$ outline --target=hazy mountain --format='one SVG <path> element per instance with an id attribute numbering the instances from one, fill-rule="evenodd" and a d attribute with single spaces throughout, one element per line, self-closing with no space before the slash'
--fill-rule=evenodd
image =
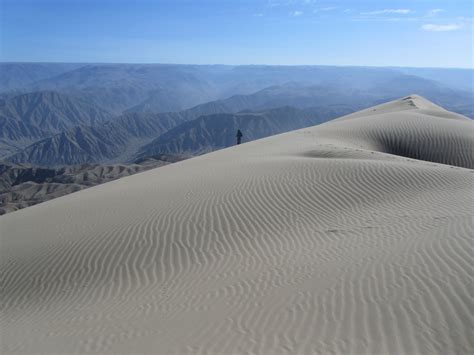
<path id="1" fill-rule="evenodd" d="M 279 107 L 286 105 L 300 108 L 304 108 L 318 106 L 335 106 L 346 107 L 355 110 L 358 108 L 367 106 L 380 100 L 381 96 L 372 95 L 361 92 L 349 91 L 345 92 L 334 86 L 326 86 L 314 85 L 310 86 L 299 83 L 287 83 L 283 85 L 269 87 L 252 94 L 246 95 L 236 95 L 226 99 L 203 104 L 188 110 L 187 114 L 196 112 L 208 114 L 210 113 L 233 112 L 238 112 L 244 110 L 262 110 Z"/>
<path id="2" fill-rule="evenodd" d="M 290 82 L 296 82 L 308 86 L 314 85 L 336 87 L 346 91 L 364 91 L 375 92 L 375 88 L 380 89 L 382 83 L 396 82 L 398 78 L 403 82 L 403 77 L 411 77 L 411 84 L 416 85 L 415 78 L 431 80 L 455 90 L 474 91 L 474 70 L 470 69 L 417 68 L 392 68 L 370 67 L 336 66 L 277 66 L 255 65 L 234 66 L 222 76 L 226 78 L 222 96 L 227 97 L 237 94 L 248 94 L 270 86 L 280 85 Z M 380 96 L 389 96 L 388 91 L 392 87 L 386 86 L 374 93 Z M 400 87 L 396 89 L 405 89 L 409 92 L 416 92 L 413 87 Z"/>
<path id="3" fill-rule="evenodd" d="M 50 136 L 79 125 L 93 125 L 105 122 L 113 117 L 110 113 L 96 106 L 88 104 L 80 100 L 61 94 L 54 92 L 34 92 L 14 96 L 4 100 L 0 100 L 0 157 L 4 157 L 10 155 L 27 146 L 37 141 Z"/>
<path id="4" fill-rule="evenodd" d="M 184 66 L 153 64 L 148 65 L 122 64 L 98 64 L 85 66 L 36 83 L 28 87 L 33 90 L 52 90 L 64 92 L 101 106 L 109 110 L 119 112 L 140 104 L 149 101 L 154 101 L 154 112 L 173 110 L 178 110 L 196 105 L 216 98 L 213 86 L 195 66 Z"/>
<path id="5" fill-rule="evenodd" d="M 387 99 L 393 99 L 397 97 L 406 96 L 415 93 L 419 94 L 433 102 L 444 107 L 449 110 L 474 118 L 474 92 L 453 89 L 436 81 L 425 79 L 412 75 L 404 75 L 392 79 L 388 81 L 377 81 L 371 89 L 374 94 L 378 92 L 387 95 Z"/>
<path id="6" fill-rule="evenodd" d="M 127 137 L 115 132 L 109 132 L 97 127 L 83 126 L 79 126 L 35 143 L 16 154 L 8 158 L 9 161 L 20 163 L 29 163 L 42 166 L 53 166 L 85 163 L 95 161 L 102 161 L 113 158 L 121 153 L 127 141 Z"/>
<path id="7" fill-rule="evenodd" d="M 30 72 L 37 68 L 40 73 L 35 78 L 32 74 L 21 89 L 28 91 L 52 90 L 74 96 L 117 113 L 127 110 L 139 112 L 159 112 L 183 110 L 203 103 L 238 95 L 247 95 L 272 86 L 278 86 L 293 82 L 306 86 L 315 86 L 336 88 L 346 96 L 350 96 L 354 92 L 363 92 L 376 95 L 380 102 L 397 95 L 388 92 L 393 88 L 387 83 L 410 83 L 413 87 L 398 86 L 399 91 L 405 89 L 404 95 L 416 92 L 416 80 L 434 80 L 455 90 L 474 91 L 471 79 L 474 71 L 470 70 L 425 69 L 403 68 L 349 67 L 321 66 L 276 66 L 254 65 L 235 66 L 215 65 L 179 65 L 145 64 L 77 64 L 69 66 L 58 64 L 56 75 L 52 75 L 54 64 L 44 65 L 48 70 L 31 64 Z M 9 66 L 9 72 L 24 71 L 25 64 L 12 62 Z M 290 102 L 285 102 L 277 106 L 285 104 L 296 105 Z"/>
<path id="8" fill-rule="evenodd" d="M 173 118 L 167 115 L 128 113 L 113 120 L 97 126 L 79 126 L 35 143 L 27 147 L 20 152 L 9 157 L 7 161 L 18 163 L 26 163 L 43 166 L 56 166 L 89 163 L 120 162 L 128 160 L 136 151 L 140 147 L 181 122 L 177 118 Z"/>
<path id="9" fill-rule="evenodd" d="M 139 104 L 134 106 L 124 112 L 158 113 L 165 112 L 180 111 L 186 108 L 179 94 L 175 92 L 170 92 L 163 89 L 159 89 L 154 92 L 144 101 Z"/>
<path id="10" fill-rule="evenodd" d="M 196 155 L 235 145 L 237 128 L 244 133 L 243 142 L 249 141 L 280 133 L 321 123 L 350 112 L 352 110 L 337 109 L 333 110 L 314 108 L 303 110 L 287 106 L 260 112 L 244 112 L 233 114 L 228 113 L 203 116 L 191 121 L 186 122 L 168 131 L 140 149 L 136 157 L 144 157 L 156 154 L 179 154 Z"/>
<path id="11" fill-rule="evenodd" d="M 286 105 L 300 108 L 304 108 L 317 106 L 321 108 L 325 107 L 332 108 L 338 107 L 353 111 L 402 96 L 406 96 L 414 92 L 420 92 L 427 98 L 456 112 L 473 117 L 474 96 L 468 92 L 460 90 L 455 90 L 430 80 L 407 75 L 400 75 L 387 79 L 373 81 L 370 87 L 363 89 L 352 89 L 339 84 L 309 85 L 298 82 L 293 82 L 269 87 L 248 95 L 235 95 L 231 97 L 202 104 L 181 112 L 182 118 L 188 120 L 204 115 L 220 113 L 234 113 L 244 110 L 262 110 L 279 107 Z"/>
<path id="12" fill-rule="evenodd" d="M 470 69 L 446 68 L 406 68 L 400 67 L 394 69 L 405 74 L 412 75 L 439 82 L 454 89 L 469 91 L 474 93 L 474 70 Z"/>
<path id="13" fill-rule="evenodd" d="M 17 90 L 22 88 L 37 81 L 46 79 L 78 68 L 85 65 L 84 64 L 64 63 L 0 63 L 0 91 Z"/>
<path id="14" fill-rule="evenodd" d="M 2 101 L 0 108 L 0 117 L 7 119 L 12 119 L 30 125 L 47 132 L 60 132 L 64 130 L 81 124 L 90 125 L 95 125 L 109 120 L 114 115 L 96 106 L 60 93 L 48 91 L 42 91 L 18 95 L 12 98 Z"/>
<path id="15" fill-rule="evenodd" d="M 258 111 L 285 106 L 291 106 L 303 108 L 313 107 L 317 107 L 324 112 L 328 109 L 332 112 L 336 111 L 349 112 L 368 106 L 373 102 L 380 102 L 380 96 L 354 93 L 348 94 L 341 93 L 338 89 L 318 86 L 309 86 L 298 83 L 287 83 L 282 85 L 269 87 L 251 94 L 243 95 L 237 95 L 224 99 L 207 102 L 179 112 L 174 112 L 160 113 L 159 117 L 168 117 L 185 121 L 189 121 L 205 115 L 225 113 L 236 113 L 246 110 Z"/>
<path id="16" fill-rule="evenodd" d="M 285 85 L 289 82 L 297 82 L 307 87 L 311 85 L 320 85 L 324 87 L 336 83 L 352 88 L 364 88 L 378 78 L 392 79 L 404 74 L 388 69 L 366 68 L 351 68 L 312 66 L 251 66 L 189 66 L 189 71 L 192 67 L 194 77 L 198 80 L 205 79 L 213 90 L 209 97 L 224 98 L 235 95 L 248 95 L 271 86 Z M 152 94 L 145 100 L 138 105 L 130 108 L 131 111 L 148 112 L 162 112 L 173 95 L 182 98 L 186 98 L 191 90 L 184 92 L 180 90 L 171 91 L 169 86 Z M 172 66 L 168 68 L 169 72 L 168 78 L 171 79 L 174 71 L 178 68 L 186 66 Z M 207 85 L 201 85 L 200 91 L 206 90 Z M 167 110 L 174 111 L 174 107 Z M 196 101 L 201 98 L 196 97 Z"/>

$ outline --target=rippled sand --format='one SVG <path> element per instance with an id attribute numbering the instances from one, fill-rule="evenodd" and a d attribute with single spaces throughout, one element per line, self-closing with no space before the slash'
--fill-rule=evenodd
<path id="1" fill-rule="evenodd" d="M 473 248 L 473 125 L 467 118 L 448 112 L 419 97 L 414 95 L 321 125 L 244 144 L 98 186 L 0 217 L 2 294 L 1 353 L 197 354 L 202 353 L 310 354 L 314 353 L 371 354 L 461 354 L 474 353 Z"/>

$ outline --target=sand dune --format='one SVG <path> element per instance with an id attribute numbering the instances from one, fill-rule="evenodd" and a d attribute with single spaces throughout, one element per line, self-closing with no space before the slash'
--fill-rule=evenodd
<path id="1" fill-rule="evenodd" d="M 448 112 L 415 95 L 314 127 L 278 135 L 114 181 L 0 217 L 2 293 L 1 353 L 195 354 L 200 353 L 229 354 L 243 353 L 274 354 L 350 353 L 365 354 L 465 354 L 474 352 L 473 329 L 473 198 L 472 121 Z"/>

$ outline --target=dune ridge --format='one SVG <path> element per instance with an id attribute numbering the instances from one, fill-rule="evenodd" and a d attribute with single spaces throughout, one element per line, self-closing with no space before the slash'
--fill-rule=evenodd
<path id="1" fill-rule="evenodd" d="M 415 353 L 459 354 L 473 352 L 473 316 L 472 217 L 473 194 L 472 123 L 415 95 L 316 126 L 270 137 L 113 181 L 0 217 L 2 293 L 1 353 L 109 353 L 210 354 Z"/>

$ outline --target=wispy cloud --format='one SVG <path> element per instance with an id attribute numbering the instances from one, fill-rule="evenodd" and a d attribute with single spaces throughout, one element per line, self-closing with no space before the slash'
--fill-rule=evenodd
<path id="1" fill-rule="evenodd" d="M 311 5 L 315 4 L 318 0 L 267 0 L 267 6 L 269 7 L 290 6 Z"/>
<path id="2" fill-rule="evenodd" d="M 296 11 L 298 10 L 290 12 L 290 16 L 298 17 L 299 16 L 303 15 L 303 12 L 301 11 Z"/>
<path id="3" fill-rule="evenodd" d="M 254 13 L 253 16 L 256 17 L 262 17 L 265 15 L 262 13 Z"/>
<path id="4" fill-rule="evenodd" d="M 324 7 L 320 8 L 317 8 L 313 10 L 314 13 L 323 12 L 333 11 L 338 9 L 338 7 Z"/>
<path id="5" fill-rule="evenodd" d="M 379 10 L 366 12 L 362 12 L 359 14 L 364 15 L 375 15 L 394 14 L 402 14 L 404 15 L 413 13 L 415 11 L 408 9 L 382 9 L 384 10 Z"/>
<path id="6" fill-rule="evenodd" d="M 433 17 L 442 12 L 444 12 L 444 9 L 433 9 L 429 10 L 426 16 L 429 17 Z"/>
<path id="7" fill-rule="evenodd" d="M 439 32 L 443 32 L 454 31 L 458 30 L 462 28 L 462 25 L 458 24 L 426 24 L 421 27 L 424 31 Z"/>

